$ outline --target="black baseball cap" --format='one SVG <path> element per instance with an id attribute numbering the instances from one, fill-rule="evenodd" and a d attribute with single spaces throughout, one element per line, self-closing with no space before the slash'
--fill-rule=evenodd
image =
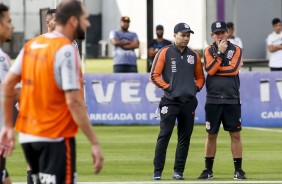
<path id="1" fill-rule="evenodd" d="M 162 25 L 157 25 L 156 28 L 156 30 L 163 30 L 164 29 Z"/>
<path id="2" fill-rule="evenodd" d="M 217 22 L 213 22 L 211 26 L 211 29 L 212 33 L 219 32 L 227 32 L 227 27 L 225 22 L 221 21 L 215 21 Z"/>
<path id="3" fill-rule="evenodd" d="M 174 29 L 174 33 L 182 32 L 182 33 L 186 32 L 190 32 L 190 33 L 194 34 L 194 31 L 192 31 L 189 25 L 185 23 L 177 23 L 179 24 L 175 25 Z"/>

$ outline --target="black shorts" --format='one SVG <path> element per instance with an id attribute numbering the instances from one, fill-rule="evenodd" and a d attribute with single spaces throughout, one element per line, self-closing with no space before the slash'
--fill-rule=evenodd
<path id="1" fill-rule="evenodd" d="M 28 163 L 31 168 L 32 178 L 39 183 L 44 183 L 61 184 L 65 183 L 72 184 L 76 182 L 76 173 L 75 156 L 76 158 L 75 151 L 75 138 L 69 138 L 63 140 L 59 142 L 45 142 L 23 143 L 22 147 Z"/>
<path id="2" fill-rule="evenodd" d="M 2 184 L 9 175 L 8 176 L 8 172 L 6 168 L 6 158 L 4 158 L 1 154 L 0 159 L 0 179 L 1 179 L 0 183 Z"/>
<path id="3" fill-rule="evenodd" d="M 219 130 L 221 122 L 222 122 L 225 131 L 233 132 L 237 132 L 241 130 L 241 105 L 239 104 L 207 104 L 205 105 L 206 117 L 206 131 L 209 133 L 213 134 L 217 134 Z"/>
<path id="4" fill-rule="evenodd" d="M 137 67 L 137 65 L 136 65 L 120 64 L 118 65 L 114 65 L 114 73 L 136 73 L 138 72 Z"/>

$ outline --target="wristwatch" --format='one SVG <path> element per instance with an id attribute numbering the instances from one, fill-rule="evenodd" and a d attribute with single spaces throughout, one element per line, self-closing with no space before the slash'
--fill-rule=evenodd
<path id="1" fill-rule="evenodd" d="M 223 54 L 219 49 L 217 52 L 217 56 L 219 57 L 223 55 Z"/>

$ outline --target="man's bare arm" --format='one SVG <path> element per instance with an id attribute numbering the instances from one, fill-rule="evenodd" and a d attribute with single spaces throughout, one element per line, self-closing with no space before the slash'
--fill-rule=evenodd
<path id="1" fill-rule="evenodd" d="M 70 91 L 66 91 L 65 94 L 66 101 L 73 118 L 76 123 L 80 128 L 83 132 L 90 142 L 92 146 L 92 154 L 94 162 L 95 172 L 95 173 L 99 173 L 103 166 L 103 158 L 97 136 L 93 130 L 87 115 L 86 107 L 83 99 L 79 90 L 72 90 Z"/>

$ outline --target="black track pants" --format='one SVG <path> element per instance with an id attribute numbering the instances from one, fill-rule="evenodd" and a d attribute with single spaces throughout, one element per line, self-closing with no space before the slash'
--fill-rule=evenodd
<path id="1" fill-rule="evenodd" d="M 154 173 L 162 173 L 164 167 L 166 156 L 167 147 L 175 125 L 176 118 L 178 122 L 177 126 L 178 142 L 176 150 L 175 157 L 174 171 L 178 173 L 183 173 L 184 171 L 186 161 L 188 153 L 191 135 L 193 131 L 195 110 L 197 106 L 197 100 L 195 97 L 192 101 L 184 103 L 169 100 L 163 97 L 160 103 L 160 131 L 158 137 L 155 151 L 154 166 Z"/>

